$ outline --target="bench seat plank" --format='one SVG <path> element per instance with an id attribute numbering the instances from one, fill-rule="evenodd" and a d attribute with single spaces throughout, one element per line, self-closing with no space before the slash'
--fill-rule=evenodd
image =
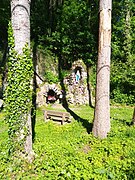
<path id="1" fill-rule="evenodd" d="M 44 110 L 44 115 L 45 121 L 48 119 L 56 120 L 61 121 L 62 126 L 63 125 L 65 121 L 70 122 L 71 122 L 69 119 L 70 116 L 68 112 L 62 112 L 50 110 Z"/>

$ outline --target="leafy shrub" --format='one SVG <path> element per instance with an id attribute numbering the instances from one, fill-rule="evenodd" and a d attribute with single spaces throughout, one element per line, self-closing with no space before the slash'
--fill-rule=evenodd
<path id="1" fill-rule="evenodd" d="M 122 93 L 120 90 L 121 89 L 114 89 L 112 92 L 111 97 L 115 103 L 125 104 L 129 105 L 130 104 L 134 104 L 134 95 L 130 94 L 130 95 Z"/>
<path id="2" fill-rule="evenodd" d="M 133 59 L 130 63 L 124 63 L 120 62 L 116 64 L 114 63 L 112 63 L 111 70 L 111 99 L 113 99 L 113 101 L 118 103 L 133 104 L 135 103 L 135 85 L 134 81 L 135 77 L 135 64 Z"/>
<path id="3" fill-rule="evenodd" d="M 57 75 L 54 75 L 54 73 L 50 71 L 46 71 L 45 74 L 45 78 L 48 83 L 58 83 L 59 80 Z"/>

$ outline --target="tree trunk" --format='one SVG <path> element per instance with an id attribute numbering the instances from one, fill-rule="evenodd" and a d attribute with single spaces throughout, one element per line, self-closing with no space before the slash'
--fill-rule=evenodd
<path id="1" fill-rule="evenodd" d="M 131 22 L 130 24 L 131 20 L 131 16 L 130 18 L 132 4 L 129 0 L 125 0 L 125 16 L 126 14 L 125 20 L 124 39 L 124 43 L 123 45 L 126 57 L 126 62 L 127 62 L 131 63 L 132 59 L 132 47 L 131 49 L 132 45 L 131 28 Z"/>
<path id="2" fill-rule="evenodd" d="M 22 52 L 22 50 L 26 44 L 27 42 L 30 46 L 30 0 L 12 0 L 11 3 L 11 16 L 12 26 L 14 34 L 15 42 L 15 49 L 20 55 Z"/>
<path id="3" fill-rule="evenodd" d="M 110 104 L 109 100 L 110 84 L 110 67 L 111 43 L 111 12 L 112 4 L 111 0 L 100 0 L 99 11 L 100 12 L 99 17 L 100 18 L 99 23 L 99 37 L 98 56 L 97 70 L 96 85 L 96 90 L 95 109 L 93 131 L 94 136 L 101 138 L 106 138 L 107 134 L 110 130 Z"/>
<path id="4" fill-rule="evenodd" d="M 18 54 L 23 54 L 23 49 L 28 43 L 30 49 L 30 0 L 12 0 L 11 3 L 11 17 L 13 32 L 14 37 L 15 41 L 15 49 Z M 29 160 L 31 160 L 31 155 L 33 155 L 32 148 L 32 134 L 31 117 L 31 110 L 30 110 L 28 115 L 24 115 L 24 117 L 27 116 L 27 122 L 25 126 L 26 126 L 28 134 L 24 143 L 24 146 L 25 152 L 28 156 Z"/>
<path id="5" fill-rule="evenodd" d="M 132 121 L 134 126 L 135 124 L 135 108 L 134 106 L 133 116 Z"/>
<path id="6" fill-rule="evenodd" d="M 92 90 L 90 80 L 90 68 L 91 67 L 87 66 L 87 87 L 89 98 L 89 106 L 93 108 L 94 108 L 92 94 Z"/>

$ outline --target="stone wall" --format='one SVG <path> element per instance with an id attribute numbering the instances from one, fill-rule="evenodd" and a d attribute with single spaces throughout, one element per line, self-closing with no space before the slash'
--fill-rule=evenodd
<path id="1" fill-rule="evenodd" d="M 89 96 L 87 88 L 87 74 L 86 67 L 82 60 L 77 60 L 79 61 L 74 62 L 70 71 L 69 70 L 69 75 L 64 78 L 64 85 L 66 90 L 65 94 L 67 102 L 70 104 L 76 105 L 77 104 L 84 105 L 89 103 Z M 62 89 L 60 85 L 61 84 L 50 84 L 46 83 L 41 85 L 37 93 L 37 105 L 40 106 L 47 105 L 46 99 L 47 93 L 50 90 L 48 89 L 53 89 L 59 96 L 61 93 Z M 76 81 L 76 76 L 77 70 L 78 70 L 80 74 L 80 78 L 79 81 Z M 56 100 L 55 103 L 59 102 L 59 100 Z"/>
<path id="2" fill-rule="evenodd" d="M 64 83 L 66 87 L 67 90 L 66 94 L 67 102 L 71 103 L 72 104 L 79 104 L 83 105 L 84 104 L 88 104 L 89 99 L 87 87 L 87 74 L 86 67 L 82 60 L 77 60 L 79 61 L 75 61 L 72 66 L 70 76 L 68 76 L 68 77 L 64 79 Z M 80 77 L 79 81 L 76 81 L 76 77 L 77 69 L 80 73 Z"/>
<path id="3" fill-rule="evenodd" d="M 36 100 L 36 103 L 38 107 L 42 106 L 47 105 L 47 93 L 50 92 L 48 91 L 52 89 L 58 96 L 61 94 L 61 89 L 59 84 L 52 84 L 44 83 L 46 84 L 41 84 L 43 85 L 39 87 L 41 88 L 38 88 Z M 58 99 L 54 102 L 56 103 L 60 100 Z"/>

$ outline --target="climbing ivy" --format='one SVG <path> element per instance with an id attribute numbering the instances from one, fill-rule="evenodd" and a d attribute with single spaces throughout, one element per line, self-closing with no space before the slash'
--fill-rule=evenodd
<path id="1" fill-rule="evenodd" d="M 9 153 L 13 153 L 17 151 L 23 151 L 24 149 L 24 144 L 26 137 L 28 133 L 27 123 L 28 115 L 30 111 L 32 104 L 32 100 L 31 81 L 33 73 L 33 67 L 31 55 L 30 50 L 28 44 L 23 48 L 23 52 L 21 55 L 16 52 L 14 46 L 15 48 L 15 42 L 14 40 L 12 27 L 10 22 L 9 26 L 8 33 L 9 55 L 8 60 L 8 67 L 7 86 L 5 92 L 5 99 L 6 119 L 7 124 L 8 122 L 9 129 L 8 127 L 9 141 Z"/>

